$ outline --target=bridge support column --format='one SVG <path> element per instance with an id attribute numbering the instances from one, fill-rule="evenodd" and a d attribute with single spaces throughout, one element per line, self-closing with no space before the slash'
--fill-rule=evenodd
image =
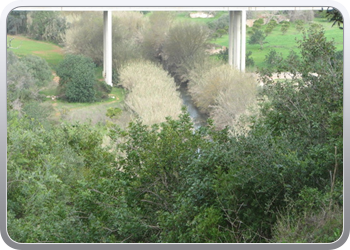
<path id="1" fill-rule="evenodd" d="M 229 14 L 229 64 L 241 71 L 245 71 L 245 61 L 246 39 L 246 13 L 243 9 L 243 11 L 230 11 Z"/>
<path id="2" fill-rule="evenodd" d="M 112 86 L 112 34 L 112 11 L 104 11 L 103 14 L 103 21 L 104 25 L 103 32 L 103 77 L 104 77 L 107 84 Z"/>

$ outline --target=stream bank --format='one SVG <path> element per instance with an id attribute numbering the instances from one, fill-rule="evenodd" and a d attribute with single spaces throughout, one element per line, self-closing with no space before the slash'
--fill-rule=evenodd
<path id="1" fill-rule="evenodd" d="M 180 83 L 179 86 L 178 90 L 180 93 L 180 97 L 183 101 L 183 105 L 186 106 L 188 112 L 190 116 L 193 120 L 194 126 L 196 129 L 202 126 L 208 125 L 207 124 L 208 115 L 201 113 L 197 107 L 195 106 L 191 96 L 189 93 L 187 83 Z"/>

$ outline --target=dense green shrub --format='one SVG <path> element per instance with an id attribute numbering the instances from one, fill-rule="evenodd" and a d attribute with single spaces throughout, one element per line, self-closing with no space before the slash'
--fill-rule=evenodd
<path id="1" fill-rule="evenodd" d="M 95 81 L 95 77 L 94 73 L 95 65 L 91 59 L 80 55 L 67 55 L 65 59 L 60 63 L 57 69 L 57 75 L 60 77 L 58 89 L 58 94 L 60 98 L 66 99 L 70 102 L 91 102 L 95 100 L 95 91 L 94 87 Z"/>
<path id="2" fill-rule="evenodd" d="M 259 44 L 260 46 L 261 51 L 263 48 L 263 44 L 265 43 L 264 41 L 266 37 L 266 36 L 262 30 L 255 30 L 251 35 L 249 40 L 248 43 L 251 44 Z"/>

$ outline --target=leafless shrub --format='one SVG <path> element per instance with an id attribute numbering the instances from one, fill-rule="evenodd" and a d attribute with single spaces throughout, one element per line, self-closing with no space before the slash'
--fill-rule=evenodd
<path id="1" fill-rule="evenodd" d="M 302 11 L 290 11 L 289 14 L 289 18 L 291 22 L 295 22 L 297 20 L 301 20 L 305 22 L 309 22 L 313 21 L 314 17 L 314 12 L 311 10 L 306 10 Z"/>
<path id="2" fill-rule="evenodd" d="M 66 33 L 66 43 L 65 49 L 67 53 L 74 54 L 82 54 L 91 58 L 92 58 L 95 63 L 100 64 L 103 62 L 103 16 L 102 12 L 84 12 L 79 19 L 72 23 L 71 27 Z"/>
<path id="3" fill-rule="evenodd" d="M 103 59 L 103 12 L 87 12 L 82 14 L 80 18 L 75 19 L 75 21 L 67 32 L 66 37 L 66 52 L 74 54 L 82 54 L 91 58 L 98 65 L 102 65 Z M 140 56 L 140 45 L 142 38 L 141 34 L 146 21 L 142 16 L 142 14 L 135 12 L 113 12 L 112 23 L 112 42 L 113 64 L 113 68 L 118 68 L 129 60 L 141 57 Z"/>
<path id="4" fill-rule="evenodd" d="M 192 69 L 195 62 L 204 60 L 205 54 L 210 36 L 210 32 L 209 28 L 205 25 L 197 23 L 179 23 L 174 26 L 170 29 L 164 44 L 163 53 L 162 57 L 165 68 L 173 74 L 178 80 L 182 81 L 186 81 L 188 76 L 189 71 Z"/>
<path id="5" fill-rule="evenodd" d="M 165 121 L 165 117 L 169 116 L 176 118 L 181 112 L 181 107 L 182 103 L 179 94 L 176 90 L 176 86 L 174 81 L 165 71 L 155 64 L 148 61 L 137 61 L 129 64 L 121 69 L 120 76 L 120 84 L 129 91 L 125 101 L 128 108 L 133 111 L 136 116 L 142 119 L 144 123 L 148 125 Z"/>
<path id="6" fill-rule="evenodd" d="M 162 61 L 162 50 L 165 40 L 166 42 L 166 37 L 169 32 L 169 30 L 173 23 L 175 16 L 173 12 L 155 11 L 157 12 L 153 12 L 149 19 L 148 25 L 146 27 L 143 34 L 143 42 L 142 46 L 144 55 L 148 60 L 157 61 Z"/>

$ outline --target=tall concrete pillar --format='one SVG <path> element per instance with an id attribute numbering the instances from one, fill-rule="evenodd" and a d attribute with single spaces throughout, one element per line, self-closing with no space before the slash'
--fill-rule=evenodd
<path id="1" fill-rule="evenodd" d="M 245 71 L 245 62 L 246 40 L 246 11 L 244 10 L 242 11 L 229 11 L 229 56 L 228 54 L 229 60 L 229 64 L 241 71 Z"/>
<path id="2" fill-rule="evenodd" d="M 240 69 L 243 73 L 245 71 L 246 61 L 246 10 L 242 10 L 241 13 L 241 62 Z"/>
<path id="3" fill-rule="evenodd" d="M 233 53 L 234 35 L 234 11 L 229 11 L 229 42 L 228 61 L 229 65 L 233 65 Z"/>
<path id="4" fill-rule="evenodd" d="M 233 18 L 234 26 L 233 45 L 233 66 L 239 70 L 240 70 L 241 62 L 241 11 L 235 11 L 234 14 L 234 20 Z"/>
<path id="5" fill-rule="evenodd" d="M 105 79 L 106 83 L 112 86 L 112 34 L 112 11 L 104 11 L 103 14 L 103 21 L 104 25 L 103 32 L 103 76 Z"/>

